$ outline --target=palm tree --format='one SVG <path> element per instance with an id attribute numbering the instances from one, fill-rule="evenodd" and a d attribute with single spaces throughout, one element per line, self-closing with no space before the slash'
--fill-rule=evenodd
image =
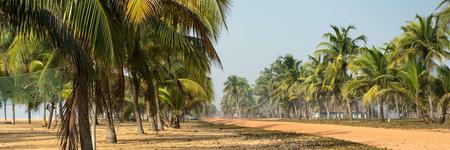
<path id="1" fill-rule="evenodd" d="M 439 22 L 439 18 L 436 18 L 433 14 L 425 18 L 420 16 L 416 16 L 417 20 L 416 22 L 410 22 L 406 25 L 402 27 L 404 33 L 399 36 L 398 41 L 399 49 L 395 51 L 396 59 L 400 61 L 407 59 L 410 57 L 416 57 L 422 59 L 426 65 L 427 72 L 431 72 L 435 69 L 436 63 L 435 61 L 442 62 L 450 57 L 450 53 L 446 50 L 450 42 L 449 42 L 446 31 L 442 29 L 438 22 Z M 428 96 L 430 116 L 434 119 L 433 94 L 432 96 L 431 85 L 428 84 Z"/>
<path id="2" fill-rule="evenodd" d="M 439 96 L 442 103 L 441 117 L 440 122 L 441 124 L 445 123 L 445 121 L 447 114 L 448 106 L 450 99 L 450 70 L 448 66 L 442 65 L 437 68 L 437 80 L 439 82 L 435 85 L 438 85 L 439 88 L 440 89 L 435 91 L 440 91 L 440 92 Z"/>
<path id="3" fill-rule="evenodd" d="M 325 74 L 324 72 L 327 66 L 327 62 L 323 62 L 321 57 L 319 56 L 309 56 L 309 61 L 302 66 L 302 74 L 300 78 L 298 79 L 302 81 L 302 83 L 298 86 L 298 90 L 301 91 L 302 95 L 300 95 L 306 99 L 306 100 L 310 100 L 315 99 L 320 103 L 323 103 L 328 93 L 333 90 L 325 83 Z M 324 104 L 326 109 L 327 115 L 327 119 L 329 119 L 330 118 L 329 101 L 328 104 Z M 331 103 L 335 103 L 335 99 L 334 98 L 331 102 Z M 321 107 L 319 103 L 319 109 L 320 108 Z M 319 110 L 319 114 L 321 111 Z"/>
<path id="4" fill-rule="evenodd" d="M 427 102 L 423 99 L 425 98 L 428 87 L 426 87 L 426 83 L 430 81 L 430 76 L 426 68 L 425 64 L 422 60 L 413 58 L 414 59 L 408 59 L 404 67 L 400 70 L 399 75 L 400 81 L 397 83 L 392 83 L 392 89 L 387 89 L 382 92 L 396 91 L 398 92 L 414 103 L 419 111 L 420 114 L 425 122 L 429 124 L 432 123 L 432 120 L 427 112 L 427 106 L 426 108 Z"/>
<path id="5" fill-rule="evenodd" d="M 272 74 L 270 69 L 269 68 L 265 68 L 264 70 L 260 72 L 260 76 L 256 79 L 255 83 L 256 83 L 255 87 L 253 89 L 254 94 L 256 98 L 257 103 L 256 104 L 258 105 L 257 108 L 260 108 L 260 116 L 263 117 L 274 117 L 271 115 L 272 105 L 270 105 L 271 97 L 272 86 L 272 82 L 270 81 L 272 78 Z"/>
<path id="6" fill-rule="evenodd" d="M 130 72 L 136 72 L 141 78 L 150 83 L 151 77 L 145 66 L 145 61 L 138 45 L 140 37 L 136 34 L 144 23 L 152 25 L 162 42 L 173 48 L 181 48 L 185 50 L 193 43 L 197 43 L 205 49 L 208 57 L 220 62 L 214 48 L 213 43 L 226 19 L 226 15 L 230 1 L 217 1 L 213 0 L 201 1 L 152 1 L 130 0 L 123 3 L 116 1 L 68 1 L 63 3 L 55 2 L 42 3 L 34 0 L 26 3 L 17 3 L 10 0 L 1 0 L 0 14 L 4 14 L 11 20 L 7 20 L 12 26 L 28 27 L 20 28 L 20 32 L 26 32 L 32 29 L 37 29 L 49 37 L 55 44 L 61 57 L 71 58 L 72 62 L 70 67 L 76 70 L 70 73 L 75 75 L 73 79 L 73 95 L 65 104 L 64 118 L 60 131 L 61 144 L 64 149 L 67 145 L 71 148 L 77 148 L 77 141 L 80 141 L 82 149 L 92 149 L 92 145 L 89 128 L 88 109 L 90 100 L 87 94 L 94 89 L 106 89 L 102 87 L 90 87 L 90 83 L 99 81 L 92 78 L 99 67 L 109 69 L 114 61 L 121 70 L 125 60 L 139 60 L 130 62 Z M 182 40 L 190 31 L 194 31 L 196 39 Z M 121 53 L 121 49 L 129 50 L 126 54 Z M 119 41 L 128 41 L 122 46 Z M 79 127 L 78 132 L 72 127 Z M 109 84 L 95 84 L 106 86 Z M 184 33 L 179 35 L 176 31 Z M 57 5 L 60 9 L 54 9 Z M 80 121 L 76 124 L 74 120 Z M 165 20 L 164 18 L 174 18 Z"/>
<path id="7" fill-rule="evenodd" d="M 183 87 L 184 92 L 178 92 L 176 86 L 167 87 L 160 89 L 160 94 L 159 96 L 165 107 L 169 108 L 170 113 L 173 114 L 173 118 L 170 118 L 172 127 L 176 128 L 180 128 L 180 122 L 183 116 L 182 115 L 186 113 L 186 111 L 194 109 L 198 106 L 209 103 L 210 102 L 204 89 L 200 84 L 192 80 L 186 79 L 179 79 Z M 173 81 L 168 81 L 172 84 L 177 84 Z"/>
<path id="8" fill-rule="evenodd" d="M 353 38 L 349 35 L 351 30 L 355 29 L 355 27 L 351 25 L 345 28 L 339 28 L 333 25 L 331 26 L 335 33 L 327 33 L 323 36 L 328 39 L 328 42 L 321 42 L 318 47 L 320 48 L 314 53 L 318 54 L 323 55 L 324 61 L 329 62 L 329 64 L 326 70 L 326 77 L 325 81 L 329 83 L 331 89 L 333 89 L 333 95 L 337 98 L 340 94 L 340 90 L 344 83 L 350 79 L 348 72 L 348 61 L 358 53 L 359 49 L 358 43 L 362 42 L 365 43 L 367 38 L 363 35 Z M 348 116 L 351 121 L 352 118 L 352 113 L 350 105 L 350 99 L 346 98 L 345 100 L 347 103 L 348 112 Z"/>
<path id="9" fill-rule="evenodd" d="M 299 100 L 299 96 L 298 93 L 301 93 L 296 88 L 300 83 L 299 79 L 301 74 L 300 70 L 301 62 L 293 57 L 292 55 L 288 54 L 287 56 L 281 57 L 278 58 L 273 65 L 273 69 L 272 69 L 276 75 L 275 74 L 276 85 L 278 88 L 273 91 L 273 96 L 277 97 L 281 100 L 291 101 L 295 101 Z M 297 112 L 296 108 L 295 103 L 292 102 L 287 104 L 293 104 L 292 108 L 295 110 L 292 112 Z"/>
<path id="10" fill-rule="evenodd" d="M 379 49 L 374 47 L 368 49 L 362 53 L 355 59 L 349 64 L 349 69 L 356 74 L 345 84 L 342 92 L 345 98 L 352 95 L 358 95 L 358 92 L 362 91 L 364 94 L 363 99 L 365 104 L 370 104 L 374 100 L 379 100 L 379 119 L 384 123 L 384 114 L 383 105 L 386 97 L 380 93 L 383 89 L 387 89 L 390 82 L 392 82 L 395 77 L 392 73 L 388 59 Z"/>
<path id="11" fill-rule="evenodd" d="M 235 116 L 236 114 L 239 119 L 241 117 L 241 113 L 240 102 L 241 99 L 245 89 L 249 87 L 248 81 L 244 78 L 233 75 L 228 77 L 226 82 L 224 84 L 224 93 L 228 94 L 234 98 L 235 102 Z"/>

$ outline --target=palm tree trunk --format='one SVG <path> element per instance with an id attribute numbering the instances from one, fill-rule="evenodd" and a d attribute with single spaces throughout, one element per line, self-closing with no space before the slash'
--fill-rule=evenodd
<path id="1" fill-rule="evenodd" d="M 54 118 L 56 119 L 56 124 L 55 122 L 54 128 L 57 127 L 58 122 L 62 120 L 63 115 L 62 111 L 63 107 L 62 104 L 63 106 L 62 102 L 58 102 L 58 110 L 57 108 L 58 112 L 58 115 L 54 116 L 58 118 Z"/>
<path id="2" fill-rule="evenodd" d="M 445 99 L 442 105 L 441 115 L 440 122 L 442 124 L 444 124 L 447 116 L 447 112 L 450 99 Z"/>
<path id="3" fill-rule="evenodd" d="M 31 109 L 29 107 L 27 111 L 28 113 L 28 124 L 31 124 Z"/>
<path id="4" fill-rule="evenodd" d="M 164 128 L 162 121 L 160 106 L 159 99 L 159 93 L 158 89 L 157 82 L 156 80 L 153 80 L 153 88 L 154 86 L 153 90 L 154 102 L 156 110 L 155 114 L 156 120 L 157 131 L 161 131 L 165 129 Z"/>
<path id="5" fill-rule="evenodd" d="M 309 108 L 308 102 L 305 100 L 305 113 L 306 119 L 310 119 Z"/>
<path id="6" fill-rule="evenodd" d="M 428 124 L 432 124 L 433 122 L 433 121 L 429 115 L 429 112 L 425 111 L 427 110 L 421 109 L 419 107 L 419 113 L 420 113 L 423 120 L 425 122 Z"/>
<path id="7" fill-rule="evenodd" d="M 383 106 L 384 104 L 384 100 L 385 99 L 381 98 L 379 100 L 378 108 L 379 106 L 378 113 L 378 117 L 382 123 L 383 122 L 385 121 L 384 114 Z"/>
<path id="8" fill-rule="evenodd" d="M 399 116 L 400 119 L 400 112 L 399 107 L 398 96 L 396 95 L 394 95 L 395 107 L 396 114 Z"/>
<path id="9" fill-rule="evenodd" d="M 106 76 L 104 77 L 106 85 L 104 85 L 104 89 L 103 92 L 104 92 L 103 96 L 105 103 L 106 106 L 104 106 L 105 110 L 107 123 L 106 134 L 106 142 L 109 143 L 117 143 L 117 139 L 115 130 L 113 114 L 113 110 L 112 105 L 110 93 L 109 78 Z"/>
<path id="10" fill-rule="evenodd" d="M 329 107 L 330 107 L 328 103 L 325 104 L 326 113 L 327 117 L 326 115 L 326 119 L 330 119 L 330 112 Z"/>
<path id="11" fill-rule="evenodd" d="M 107 143 L 117 143 L 116 133 L 115 130 L 114 121 L 111 110 L 106 110 L 106 113 L 107 125 L 106 140 Z"/>
<path id="12" fill-rule="evenodd" d="M 50 129 L 51 127 L 53 115 L 55 107 L 55 102 L 51 102 L 50 114 L 49 115 L 49 120 L 47 128 Z"/>
<path id="13" fill-rule="evenodd" d="M 293 118 L 297 118 L 298 113 L 296 112 L 298 112 L 297 105 L 297 101 L 293 103 L 293 109 L 294 113 L 293 111 L 294 115 L 293 113 Z"/>
<path id="14" fill-rule="evenodd" d="M 47 122 L 46 115 L 47 117 L 46 113 L 47 109 L 46 110 L 47 105 L 45 101 L 44 100 L 43 107 L 43 123 L 46 127 L 47 126 Z"/>
<path id="15" fill-rule="evenodd" d="M 92 145 L 92 149 L 96 150 L 96 128 L 97 122 L 96 124 L 97 116 L 97 105 L 95 101 L 95 99 L 92 103 L 91 109 L 92 107 L 91 114 L 91 135 Z M 49 124 L 51 124 L 50 122 Z"/>
<path id="16" fill-rule="evenodd" d="M 142 125 L 141 114 L 139 108 L 138 98 L 139 94 L 139 80 L 137 79 L 137 75 L 134 73 L 132 73 L 131 84 L 129 84 L 133 87 L 131 87 L 132 91 L 132 104 L 134 109 L 134 113 L 136 121 L 137 130 L 138 134 L 144 134 L 144 131 Z"/>
<path id="17" fill-rule="evenodd" d="M 86 150 L 92 150 L 93 148 L 91 134 L 89 119 L 89 111 L 88 88 L 87 81 L 81 77 L 77 86 L 76 85 L 75 94 L 75 103 L 78 110 L 77 109 L 78 115 L 77 114 L 78 118 L 79 137 L 80 141 L 81 149 Z M 95 124 L 95 122 L 92 123 Z"/>
<path id="18" fill-rule="evenodd" d="M 150 86 L 146 91 L 144 95 L 145 99 L 146 113 L 146 115 L 150 124 L 150 130 L 153 131 L 157 131 L 158 129 L 156 125 L 156 120 L 153 114 L 154 114 L 154 112 L 152 108 L 151 97 L 153 96 L 149 93 L 154 89 L 150 89 Z"/>
<path id="19" fill-rule="evenodd" d="M 433 97 L 432 96 L 428 96 L 429 108 L 429 115 L 432 120 L 435 120 L 434 110 L 433 103 Z"/>
<path id="20" fill-rule="evenodd" d="M 3 104 L 4 116 L 4 120 L 7 121 L 7 112 L 6 108 L 7 104 L 7 100 L 4 99 L 3 101 L 4 103 L 3 102 L 4 106 Z"/>
<path id="21" fill-rule="evenodd" d="M 419 108 L 416 104 L 415 109 L 416 107 L 416 118 L 419 119 L 420 117 L 420 113 Z"/>
<path id="22" fill-rule="evenodd" d="M 278 104 L 278 112 L 279 118 L 280 118 L 284 117 L 282 115 L 282 111 L 281 106 L 282 105 Z"/>
<path id="23" fill-rule="evenodd" d="M 12 103 L 12 124 L 14 125 L 16 123 L 15 120 L 15 101 L 13 98 Z"/>
<path id="24" fill-rule="evenodd" d="M 348 117 L 351 122 L 353 120 L 352 113 L 351 105 L 350 100 L 349 98 L 346 98 L 347 106 Z"/>
<path id="25" fill-rule="evenodd" d="M 236 96 L 236 107 L 237 117 L 240 118 L 241 118 L 241 114 L 239 102 L 239 95 L 238 94 L 234 95 Z"/>

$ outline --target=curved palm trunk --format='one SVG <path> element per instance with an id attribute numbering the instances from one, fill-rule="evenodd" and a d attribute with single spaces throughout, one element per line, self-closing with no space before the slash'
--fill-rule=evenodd
<path id="1" fill-rule="evenodd" d="M 424 122 L 428 123 L 426 124 L 430 124 L 434 121 L 430 118 L 429 113 L 430 112 L 428 112 L 424 109 L 423 108 L 427 106 L 421 107 L 420 104 L 420 96 L 418 95 L 415 96 L 415 101 L 416 109 L 421 116 Z"/>
<path id="2" fill-rule="evenodd" d="M 421 114 L 423 121 L 427 123 L 428 124 L 432 124 L 433 122 L 433 121 L 429 115 L 429 112 L 426 111 L 422 109 L 419 109 L 419 113 Z"/>
<path id="3" fill-rule="evenodd" d="M 106 114 L 107 127 L 106 130 L 106 142 L 109 143 L 117 143 L 116 133 L 115 130 L 113 114 L 112 101 L 110 94 L 111 94 L 109 77 L 106 74 L 106 72 L 102 72 L 102 76 L 104 77 L 100 77 L 104 80 L 100 80 L 97 82 L 103 82 L 101 83 L 96 84 L 97 88 L 98 89 L 102 91 L 98 91 L 96 92 L 101 92 L 96 96 L 101 95 L 100 100 L 103 100 L 103 107 Z"/>
<path id="4" fill-rule="evenodd" d="M 142 125 L 141 114 L 139 108 L 138 98 L 139 94 L 139 82 L 137 78 L 136 74 L 132 73 L 132 77 L 131 79 L 132 83 L 130 84 L 132 91 L 132 103 L 134 110 L 134 114 L 136 119 L 136 123 L 137 129 L 138 134 L 144 134 L 144 131 Z"/>
<path id="5" fill-rule="evenodd" d="M 114 121 L 111 110 L 108 110 L 107 108 L 106 113 L 107 125 L 106 140 L 107 143 L 117 143 L 116 133 L 115 130 Z"/>

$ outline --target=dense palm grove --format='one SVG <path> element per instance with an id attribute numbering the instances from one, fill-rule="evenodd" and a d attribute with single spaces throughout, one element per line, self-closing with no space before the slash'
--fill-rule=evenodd
<path id="1" fill-rule="evenodd" d="M 187 115 L 196 116 L 210 112 L 214 109 L 211 103 L 213 96 L 210 74 L 211 65 L 215 64 L 220 66 L 221 62 L 214 46 L 225 23 L 230 4 L 230 0 L 102 0 L 0 0 L 0 57 L 0 80 L 1 84 L 0 93 L 6 119 L 6 107 L 11 106 L 13 113 L 11 124 L 15 123 L 15 106 L 18 104 L 26 106 L 30 119 L 31 111 L 43 110 L 45 123 L 50 129 L 53 115 L 59 123 L 58 136 L 61 148 L 78 149 L 95 149 L 95 128 L 99 117 L 106 119 L 107 129 L 106 142 L 117 143 L 114 121 L 135 120 L 138 134 L 144 134 L 143 123 L 151 124 L 151 131 L 161 131 L 166 126 L 177 128 Z"/>
<path id="2" fill-rule="evenodd" d="M 255 86 L 251 87 L 245 78 L 231 75 L 224 84 L 224 94 L 221 104 L 221 109 L 224 116 L 233 117 L 254 117 L 307 119 L 311 118 L 338 119 L 347 118 L 351 120 L 355 118 L 378 118 L 384 122 L 386 117 L 393 118 L 402 118 L 417 117 L 429 124 L 436 122 L 444 123 L 447 116 L 448 106 L 450 99 L 450 69 L 445 63 L 450 58 L 448 30 L 450 12 L 449 1 L 443 1 L 439 6 L 439 12 L 425 17 L 419 16 L 401 27 L 403 33 L 384 45 L 378 46 L 366 46 L 366 36 L 353 36 L 354 26 L 342 27 L 331 26 L 332 32 L 323 34 L 325 41 L 319 43 L 314 53 L 310 55 L 308 60 L 303 62 L 290 55 L 280 57 L 262 71 L 255 82 Z"/>

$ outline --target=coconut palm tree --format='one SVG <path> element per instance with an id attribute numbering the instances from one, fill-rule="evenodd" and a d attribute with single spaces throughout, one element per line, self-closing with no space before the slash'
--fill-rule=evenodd
<path id="1" fill-rule="evenodd" d="M 330 62 L 326 70 L 326 82 L 329 82 L 330 88 L 335 90 L 332 92 L 335 97 L 339 97 L 340 93 L 340 90 L 344 83 L 350 79 L 350 75 L 348 73 L 348 68 L 349 60 L 357 54 L 360 48 L 359 43 L 361 42 L 366 43 L 366 36 L 362 35 L 353 38 L 349 35 L 351 30 L 355 29 L 355 27 L 351 26 L 339 28 L 332 25 L 333 33 L 327 33 L 323 35 L 328 41 L 326 42 L 322 42 L 318 45 L 319 49 L 314 53 L 316 54 L 323 55 L 324 61 Z M 350 99 L 346 98 L 347 106 L 350 120 L 352 119 L 350 103 Z"/>
<path id="2" fill-rule="evenodd" d="M 423 60 L 426 65 L 427 72 L 432 72 L 435 68 L 437 63 L 440 63 L 449 58 L 450 58 L 450 53 L 447 49 L 450 42 L 449 42 L 446 31 L 439 25 L 439 18 L 435 17 L 435 15 L 430 15 L 425 18 L 420 16 L 416 16 L 417 20 L 418 21 L 410 22 L 406 25 L 402 27 L 404 33 L 398 37 L 398 49 L 395 53 L 395 59 L 401 61 L 410 57 L 416 57 Z M 430 116 L 434 119 L 434 102 L 430 84 L 428 84 L 428 96 Z"/>
<path id="3" fill-rule="evenodd" d="M 419 111 L 419 112 L 423 119 L 426 123 L 431 124 L 432 120 L 427 112 L 427 102 L 425 98 L 428 88 L 426 85 L 427 82 L 430 82 L 430 75 L 427 69 L 425 64 L 422 60 L 414 58 L 410 58 L 412 59 L 408 59 L 405 65 L 399 72 L 399 82 L 391 84 L 392 88 L 384 90 L 383 92 L 395 91 L 400 93 L 406 98 L 414 103 Z"/>
<path id="4" fill-rule="evenodd" d="M 273 69 L 272 69 L 276 75 L 275 74 L 276 85 L 274 85 L 278 88 L 273 91 L 273 96 L 277 97 L 281 100 L 294 101 L 300 100 L 299 99 L 297 88 L 296 88 L 300 83 L 299 79 L 301 74 L 300 70 L 301 62 L 293 57 L 292 55 L 288 54 L 288 55 L 281 57 L 278 58 L 273 65 Z M 297 112 L 296 107 L 296 106 L 291 105 L 287 107 L 291 107 L 295 110 L 292 112 Z M 287 104 L 296 104 L 292 102 L 290 103 Z"/>
<path id="5" fill-rule="evenodd" d="M 437 77 L 436 75 L 437 81 L 438 81 L 436 85 L 438 85 L 439 88 L 440 89 L 435 91 L 440 91 L 439 93 L 440 101 L 442 102 L 441 117 L 440 122 L 441 124 L 445 123 L 445 120 L 447 116 L 448 105 L 450 100 L 450 70 L 448 66 L 443 65 L 438 67 L 437 66 L 436 72 L 437 70 Z"/>
<path id="6" fill-rule="evenodd" d="M 186 79 L 179 79 L 183 87 L 182 87 L 184 91 L 182 93 L 177 91 L 177 86 L 170 86 L 160 89 L 160 94 L 159 96 L 161 100 L 163 105 L 166 106 L 172 115 L 173 118 L 168 118 L 172 127 L 176 128 L 180 128 L 180 122 L 183 116 L 188 110 L 192 110 L 197 106 L 209 103 L 210 102 L 205 91 L 202 86 L 198 83 L 192 80 Z M 172 85 L 177 83 L 173 81 L 169 81 Z"/>
<path id="7" fill-rule="evenodd" d="M 249 87 L 248 81 L 244 78 L 233 75 L 228 77 L 226 82 L 224 84 L 224 93 L 226 93 L 226 95 L 231 95 L 229 96 L 233 97 L 235 104 L 235 109 L 234 107 L 235 113 L 239 119 L 241 116 L 240 101 L 245 93 L 245 89 Z"/>
<path id="8" fill-rule="evenodd" d="M 386 99 L 385 95 L 380 94 L 381 90 L 389 88 L 388 84 L 394 80 L 395 76 L 392 70 L 389 66 L 390 64 L 388 58 L 378 48 L 372 47 L 363 52 L 356 58 L 350 62 L 349 67 L 355 74 L 352 79 L 345 83 L 344 87 L 342 91 L 344 97 L 346 97 L 357 94 L 358 92 L 363 91 L 363 100 L 365 104 L 370 104 L 374 100 L 379 101 L 379 119 L 384 123 L 384 113 L 383 106 Z"/>
<path id="9" fill-rule="evenodd" d="M 59 50 L 62 57 L 67 57 L 73 60 L 71 66 L 76 71 L 70 72 L 75 75 L 74 79 L 72 98 L 66 103 L 64 119 L 60 130 L 63 148 L 67 146 L 75 149 L 79 140 L 83 149 L 92 149 L 92 144 L 89 129 L 89 122 L 87 111 L 89 104 L 89 94 L 93 88 L 100 89 L 102 88 L 90 87 L 90 83 L 99 81 L 91 78 L 98 68 L 110 68 L 114 61 L 121 70 L 124 64 L 123 60 L 139 60 L 137 61 L 128 61 L 131 66 L 130 72 L 134 71 L 139 74 L 140 78 L 148 81 L 152 81 L 145 66 L 141 67 L 145 61 L 138 45 L 140 37 L 136 34 L 143 24 L 151 24 L 161 36 L 160 40 L 166 43 L 173 48 L 185 47 L 193 42 L 179 42 L 180 37 L 185 37 L 173 31 L 188 33 L 196 32 L 195 37 L 198 37 L 200 45 L 206 49 L 209 57 L 218 61 L 218 57 L 214 50 L 213 43 L 219 33 L 220 29 L 225 21 L 228 9 L 229 1 L 217 1 L 213 0 L 203 1 L 153 1 L 131 0 L 123 2 L 111 1 L 69 1 L 62 3 L 50 1 L 45 3 L 33 0 L 26 3 L 19 3 L 9 0 L 1 0 L 1 14 L 7 16 L 11 25 L 23 27 L 19 32 L 26 32 L 32 29 L 43 33 L 50 38 Z M 121 55 L 122 49 L 128 50 L 127 55 Z M 79 131 L 67 127 L 79 126 Z M 122 36 L 126 33 L 130 33 L 130 36 Z M 168 23 L 173 28 L 166 28 Z M 128 41 L 121 45 L 121 40 Z M 122 37 L 131 37 L 126 40 Z M 165 20 L 164 18 L 174 18 Z M 104 86 L 108 84 L 98 84 Z M 75 120 L 80 121 L 75 124 Z"/>
<path id="10" fill-rule="evenodd" d="M 325 72 L 324 72 L 327 66 L 327 62 L 323 62 L 320 56 L 309 56 L 309 61 L 305 63 L 302 67 L 302 72 L 303 70 L 302 76 L 298 79 L 302 81 L 302 82 L 298 87 L 301 92 L 303 97 L 307 100 L 317 99 L 319 103 L 320 103 L 324 102 L 324 98 L 325 100 L 327 94 L 334 89 L 330 89 L 330 86 L 325 83 Z M 333 99 L 325 104 L 324 104 L 326 109 L 327 115 L 327 119 L 331 118 L 330 117 L 330 103 L 336 103 L 336 98 L 335 100 L 333 96 Z M 320 104 L 319 105 L 321 108 Z M 321 112 L 320 110 L 319 113 Z"/>

